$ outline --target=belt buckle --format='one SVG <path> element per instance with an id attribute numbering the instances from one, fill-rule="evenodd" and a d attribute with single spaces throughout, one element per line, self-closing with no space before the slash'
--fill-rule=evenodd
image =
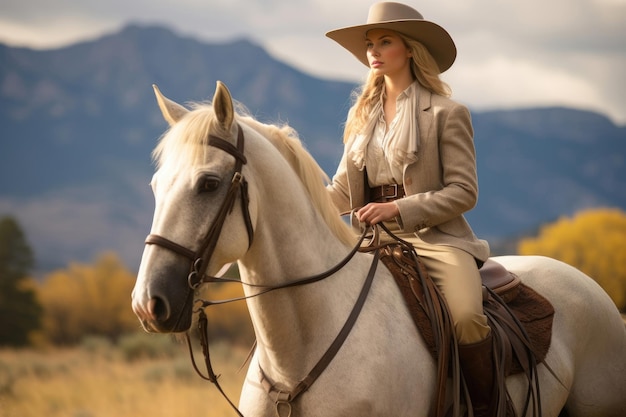
<path id="1" fill-rule="evenodd" d="M 383 189 L 384 193 L 383 197 L 388 199 L 390 198 L 394 198 L 398 197 L 398 184 L 386 184 Z M 389 191 L 393 191 L 393 195 L 389 195 Z"/>

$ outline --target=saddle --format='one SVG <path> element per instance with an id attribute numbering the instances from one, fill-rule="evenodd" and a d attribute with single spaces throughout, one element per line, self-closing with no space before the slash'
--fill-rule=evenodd
<path id="1" fill-rule="evenodd" d="M 523 284 L 519 278 L 494 260 L 488 259 L 480 269 L 483 285 L 483 307 L 493 334 L 496 369 L 496 383 L 502 388 L 501 392 L 505 392 L 505 378 L 510 375 L 525 372 L 529 380 L 529 389 L 538 397 L 538 384 L 536 380 L 536 366 L 544 360 L 550 346 L 554 309 L 550 302 L 531 288 Z M 445 300 L 429 277 L 427 271 L 412 247 L 392 243 L 384 246 L 381 250 L 381 260 L 390 271 L 402 294 L 418 331 L 421 335 L 438 365 L 439 374 L 438 383 L 437 415 L 441 415 L 448 377 L 459 377 L 457 349 L 456 343 L 449 319 Z"/>

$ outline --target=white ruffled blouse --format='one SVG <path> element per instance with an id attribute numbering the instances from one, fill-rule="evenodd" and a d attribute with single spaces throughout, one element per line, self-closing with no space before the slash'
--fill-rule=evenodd
<path id="1" fill-rule="evenodd" d="M 417 160 L 417 151 L 419 143 L 419 135 L 415 110 L 419 91 L 419 84 L 414 82 L 396 98 L 396 114 L 389 126 L 385 123 L 383 105 L 383 98 L 375 105 L 369 123 L 366 127 L 365 134 L 358 135 L 353 142 L 350 152 L 350 157 L 360 171 L 367 167 L 369 187 L 387 184 L 402 184 L 403 172 L 405 166 Z"/>

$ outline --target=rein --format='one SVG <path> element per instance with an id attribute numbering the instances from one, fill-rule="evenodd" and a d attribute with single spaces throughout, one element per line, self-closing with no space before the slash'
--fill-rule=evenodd
<path id="1" fill-rule="evenodd" d="M 311 284 L 327 278 L 333 275 L 344 267 L 354 256 L 360 249 L 361 244 L 364 240 L 367 233 L 367 229 L 365 229 L 353 249 L 338 263 L 330 269 L 324 272 L 308 277 L 299 279 L 274 286 L 248 283 L 235 279 L 205 275 L 198 281 L 201 283 L 234 283 L 241 284 L 247 287 L 262 289 L 258 292 L 251 295 L 216 301 L 197 299 L 195 303 L 201 303 L 201 309 L 213 305 L 219 305 L 244 300 L 262 295 L 275 290 L 300 286 Z"/>
<path id="2" fill-rule="evenodd" d="M 213 282 L 238 283 L 246 286 L 263 289 L 252 295 L 216 301 L 211 301 L 199 299 L 195 302 L 202 304 L 193 312 L 199 314 L 198 329 L 207 375 L 201 372 L 195 362 L 189 334 L 185 333 L 193 367 L 200 377 L 213 383 L 239 417 L 244 417 L 238 409 L 223 390 L 218 381 L 219 376 L 214 373 L 210 357 L 208 330 L 208 322 L 204 309 L 209 306 L 229 303 L 255 297 L 275 290 L 311 284 L 320 281 L 333 275 L 345 266 L 359 250 L 368 231 L 366 227 L 353 249 L 336 265 L 323 273 L 274 286 L 259 285 L 247 283 L 234 279 L 205 276 L 200 282 L 208 283 Z M 379 260 L 379 252 L 375 250 L 369 271 L 360 293 L 351 312 L 339 333 L 327 350 L 305 378 L 298 383 L 293 390 L 287 391 L 277 388 L 276 383 L 272 382 L 259 365 L 261 384 L 276 406 L 276 415 L 280 417 L 282 408 L 287 410 L 287 416 L 291 416 L 291 403 L 304 392 L 308 390 L 333 360 L 350 333 L 360 313 L 365 302 L 373 281 Z"/>

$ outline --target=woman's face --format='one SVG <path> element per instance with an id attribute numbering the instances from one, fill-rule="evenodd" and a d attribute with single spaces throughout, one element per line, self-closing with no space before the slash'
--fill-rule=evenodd
<path id="1" fill-rule="evenodd" d="M 410 72 L 410 59 L 411 53 L 400 36 L 395 31 L 384 29 L 373 29 L 367 32 L 366 38 L 367 54 L 368 60 L 371 70 L 379 75 L 383 75 L 391 77 L 399 74 L 403 75 Z"/>

